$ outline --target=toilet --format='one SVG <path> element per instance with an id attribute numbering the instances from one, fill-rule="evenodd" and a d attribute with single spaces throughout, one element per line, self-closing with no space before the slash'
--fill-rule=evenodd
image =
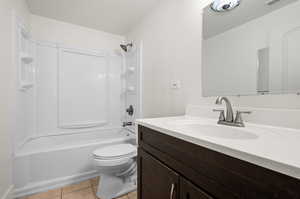
<path id="1" fill-rule="evenodd" d="M 136 161 L 137 151 L 137 147 L 131 144 L 123 143 L 103 147 L 98 149 L 93 152 L 93 154 L 95 165 L 99 172 L 100 177 L 100 181 L 97 190 L 97 197 L 104 199 L 110 199 L 118 197 L 128 193 L 132 191 L 136 190 L 137 178 L 137 165 Z"/>

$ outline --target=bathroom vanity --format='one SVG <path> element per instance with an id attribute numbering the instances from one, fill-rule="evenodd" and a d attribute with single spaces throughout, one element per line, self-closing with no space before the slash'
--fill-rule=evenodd
<path id="1" fill-rule="evenodd" d="M 245 145 L 249 142 L 249 147 L 260 139 L 258 134 L 258 138 L 243 138 L 233 140 L 221 138 L 225 144 L 221 145 L 211 139 L 207 136 L 200 133 L 197 136 L 190 131 L 185 131 L 175 126 L 179 123 L 179 119 L 174 118 L 168 119 L 160 119 L 138 120 L 138 140 L 139 144 L 138 153 L 138 198 L 141 199 L 247 199 L 296 199 L 300 198 L 300 181 L 299 179 L 300 169 L 273 161 L 268 161 L 261 156 L 249 155 L 248 152 L 236 150 L 236 143 L 241 142 Z M 227 146 L 230 141 L 233 147 L 231 149 Z M 235 129 L 238 127 L 224 127 L 229 129 Z M 256 148 L 260 148 L 259 143 Z"/>

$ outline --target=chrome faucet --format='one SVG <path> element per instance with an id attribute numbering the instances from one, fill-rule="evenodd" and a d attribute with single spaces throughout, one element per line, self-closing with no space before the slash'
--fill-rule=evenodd
<path id="1" fill-rule="evenodd" d="M 233 122 L 234 118 L 233 115 L 233 111 L 232 106 L 228 98 L 224 97 L 218 97 L 215 103 L 218 105 L 221 105 L 223 101 L 225 101 L 226 107 L 226 114 L 225 121 L 228 122 Z"/>
<path id="2" fill-rule="evenodd" d="M 134 125 L 133 122 L 123 122 L 122 127 L 133 126 Z"/>
<path id="3" fill-rule="evenodd" d="M 220 109 L 215 109 L 212 111 L 216 112 L 220 112 L 220 114 L 218 124 L 231 126 L 242 127 L 246 127 L 242 118 L 242 114 L 251 114 L 251 112 L 249 111 L 237 111 L 235 120 L 233 111 L 232 106 L 228 98 L 224 97 L 218 97 L 215 103 L 218 105 L 221 105 L 223 101 L 225 102 L 226 106 L 226 117 L 224 114 L 224 110 Z"/>

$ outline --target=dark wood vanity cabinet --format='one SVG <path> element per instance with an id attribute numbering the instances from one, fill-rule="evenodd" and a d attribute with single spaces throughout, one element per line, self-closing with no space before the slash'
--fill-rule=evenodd
<path id="1" fill-rule="evenodd" d="M 143 186 L 138 188 L 142 190 L 140 193 L 140 198 L 145 199 L 151 199 L 155 198 L 160 199 L 160 198 L 173 199 L 213 199 L 211 197 L 190 182 L 171 169 L 169 168 L 158 160 L 153 157 L 142 150 L 139 150 L 139 168 L 142 172 L 139 174 L 139 178 L 140 182 L 138 183 Z"/>
<path id="2" fill-rule="evenodd" d="M 190 182 L 182 177 L 180 179 L 180 199 L 213 199 L 213 197 L 212 197 L 196 186 L 194 185 Z"/>
<path id="3" fill-rule="evenodd" d="M 141 199 L 300 199 L 300 180 L 288 176 L 238 159 L 182 140 L 153 130 L 139 125 L 138 173 L 138 198 Z"/>
<path id="4" fill-rule="evenodd" d="M 139 150 L 139 160 L 140 168 L 143 172 L 140 173 L 140 183 L 142 186 L 143 191 L 139 193 L 142 195 L 140 198 L 147 199 L 162 198 L 171 199 L 178 199 L 179 175 L 171 169 L 154 158 L 142 150 Z"/>

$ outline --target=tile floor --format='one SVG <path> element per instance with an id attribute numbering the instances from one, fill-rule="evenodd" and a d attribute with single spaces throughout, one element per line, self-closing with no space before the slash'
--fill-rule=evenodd
<path id="1" fill-rule="evenodd" d="M 99 178 L 92 178 L 94 179 L 84 181 L 77 184 L 70 185 L 60 188 L 41 193 L 36 194 L 29 196 L 21 198 L 19 199 L 98 199 L 96 196 L 96 192 L 97 186 L 99 182 Z M 137 195 L 136 192 L 133 192 L 118 198 L 116 199 L 137 199 Z"/>

